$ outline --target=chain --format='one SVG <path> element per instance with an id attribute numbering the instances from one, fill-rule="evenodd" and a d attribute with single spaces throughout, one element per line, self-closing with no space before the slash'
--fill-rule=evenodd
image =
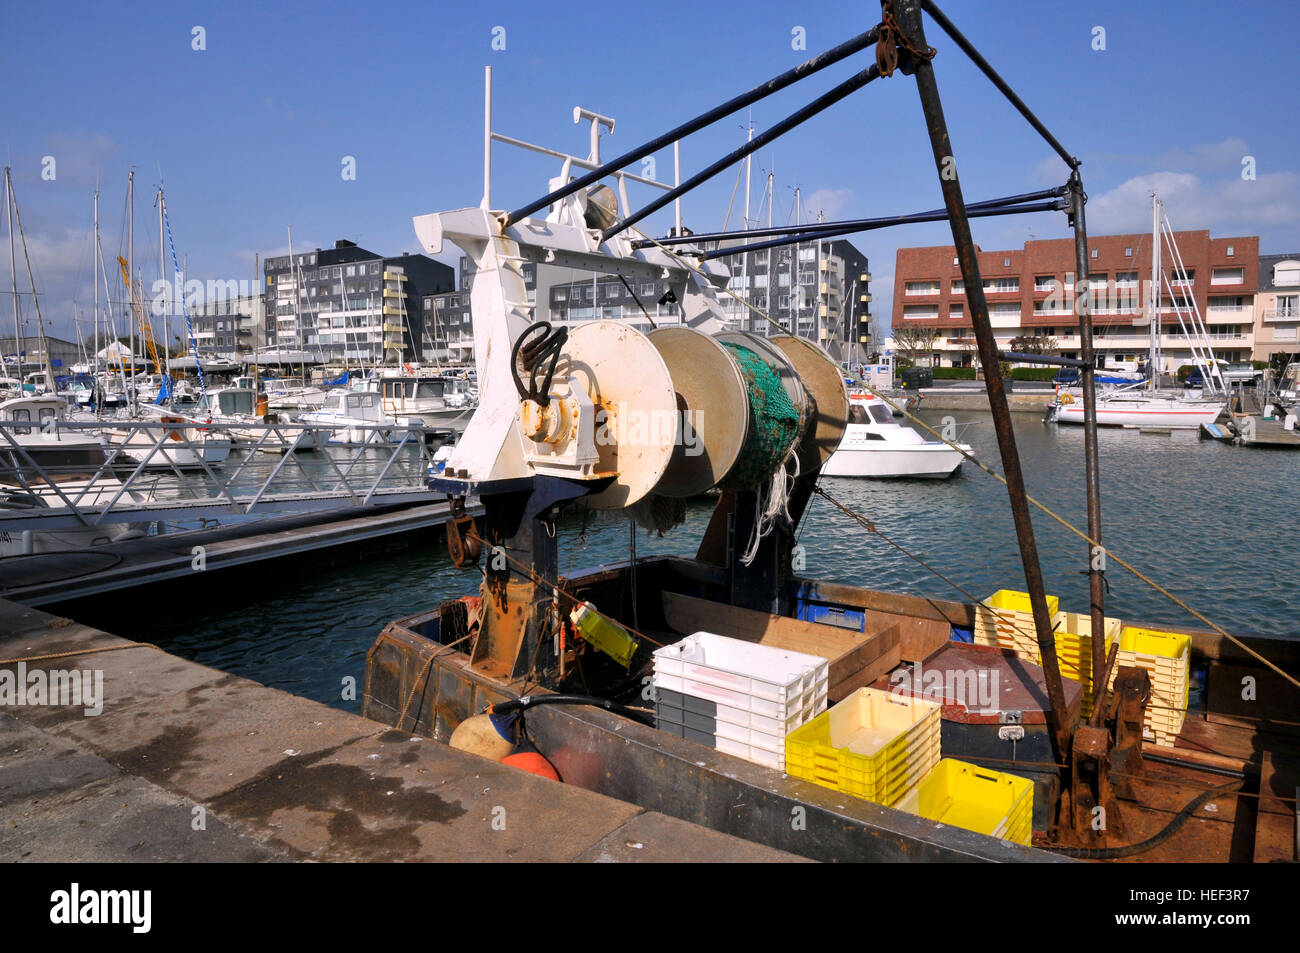
<path id="1" fill-rule="evenodd" d="M 937 52 L 934 48 L 928 47 L 923 50 L 914 45 L 906 33 L 897 22 L 892 0 L 882 0 L 882 18 L 876 50 L 877 65 L 883 78 L 891 76 L 897 67 L 899 58 L 898 53 L 900 48 L 916 62 L 927 62 L 933 59 Z"/>

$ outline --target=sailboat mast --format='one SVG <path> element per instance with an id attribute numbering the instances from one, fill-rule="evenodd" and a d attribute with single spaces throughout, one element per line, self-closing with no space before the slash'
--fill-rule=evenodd
<path id="1" fill-rule="evenodd" d="M 48 342 L 46 336 L 28 251 L 21 221 L 21 216 L 12 187 L 11 181 L 8 185 L 8 193 L 13 215 L 16 221 L 23 248 L 25 264 L 35 311 L 38 334 L 38 341 L 41 348 L 47 387 L 52 395 L 57 393 Z"/>
<path id="2" fill-rule="evenodd" d="M 129 303 L 132 297 L 131 283 L 134 274 L 133 261 L 133 187 L 134 169 L 128 172 L 128 264 L 125 289 Z M 130 326 L 130 351 L 132 359 L 129 393 L 128 399 L 134 412 L 136 403 L 136 391 L 135 380 L 136 362 L 135 321 L 131 321 Z"/>
<path id="3" fill-rule="evenodd" d="M 769 247 L 767 275 L 767 308 L 763 309 L 769 315 L 775 313 L 774 303 L 772 297 L 776 280 L 774 272 L 774 261 L 773 248 Z M 768 193 L 769 229 L 773 226 L 774 186 L 774 170 L 770 169 L 768 175 Z M 768 326 L 764 330 L 765 336 L 771 336 L 770 322 L 765 322 Z"/>
<path id="4" fill-rule="evenodd" d="M 158 209 L 159 249 L 159 276 L 166 282 L 164 224 L 164 199 L 162 187 L 159 186 L 155 199 L 155 204 Z M 165 290 L 163 301 L 164 342 L 164 368 L 163 373 L 170 379 L 170 327 L 169 318 L 171 310 L 172 295 Z"/>
<path id="5" fill-rule="evenodd" d="M 1150 374 L 1149 389 L 1154 390 L 1160 373 L 1161 358 L 1159 341 L 1160 329 L 1160 305 L 1162 294 L 1161 267 L 1161 238 L 1159 230 L 1160 202 L 1157 195 L 1153 192 L 1152 201 L 1152 264 L 1150 284 L 1151 289 L 1148 296 L 1150 311 Z"/>
<path id="6" fill-rule="evenodd" d="M 103 401 L 99 395 L 100 387 L 98 375 L 99 345 L 99 310 L 98 303 L 99 259 L 98 234 L 98 189 L 93 195 L 92 232 L 92 249 L 93 259 L 92 282 L 94 308 L 93 312 L 94 330 L 94 345 L 92 367 L 93 386 L 95 390 L 95 407 L 98 412 Z"/>
<path id="7" fill-rule="evenodd" d="M 22 338 L 20 330 L 20 311 L 16 280 L 16 268 L 13 221 L 12 189 L 10 175 L 10 168 L 6 166 L 5 171 L 6 208 L 8 224 L 14 321 L 14 331 L 15 361 L 18 369 L 17 376 L 20 382 L 22 381 Z"/>

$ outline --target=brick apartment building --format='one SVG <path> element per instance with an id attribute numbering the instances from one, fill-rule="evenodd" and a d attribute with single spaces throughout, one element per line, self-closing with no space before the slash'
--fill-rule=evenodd
<path id="1" fill-rule="evenodd" d="M 1058 355 L 1078 358 L 1080 345 L 1078 319 L 1073 306 L 1075 255 L 1073 239 L 1027 241 L 1021 250 L 979 251 L 978 260 L 996 341 L 1004 350 L 1016 336 L 1052 337 Z M 1175 232 L 1185 274 L 1179 274 L 1167 251 L 1162 252 L 1162 269 L 1181 301 L 1184 293 L 1191 294 L 1203 315 L 1216 357 L 1229 361 L 1246 361 L 1255 356 L 1255 299 L 1260 277 L 1259 237 L 1212 238 L 1207 229 Z M 1149 352 L 1150 330 L 1144 315 L 1151 273 L 1152 240 L 1149 234 L 1090 237 L 1089 273 L 1097 297 L 1093 308 L 1094 342 L 1101 367 L 1135 370 Z M 934 366 L 970 366 L 976 359 L 973 330 L 959 266 L 952 246 L 898 249 L 892 318 L 893 330 L 919 326 L 937 334 L 930 356 Z M 1190 348 L 1167 289 L 1162 300 L 1162 373 L 1192 361 Z"/>

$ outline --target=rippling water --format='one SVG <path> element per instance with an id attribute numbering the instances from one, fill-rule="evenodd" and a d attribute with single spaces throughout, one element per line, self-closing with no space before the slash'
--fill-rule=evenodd
<path id="1" fill-rule="evenodd" d="M 1300 453 L 1244 449 L 1198 440 L 1194 432 L 1160 436 L 1107 428 L 1099 434 L 1102 468 L 1103 538 L 1111 552 L 1134 565 L 1229 631 L 1300 635 L 1291 607 L 1298 579 L 1294 541 L 1298 520 L 1294 492 L 1300 481 Z M 181 656 L 356 712 L 360 701 L 342 698 L 345 677 L 355 678 L 359 700 L 366 651 L 384 624 L 471 590 L 478 573 L 453 569 L 442 546 L 280 582 L 269 569 L 265 584 L 233 594 L 215 580 L 211 598 L 200 604 L 135 606 L 129 595 L 104 598 L 102 613 L 78 612 L 78 620 L 133 638 L 154 641 Z M 949 481 L 869 481 L 827 477 L 822 485 L 832 496 L 869 517 L 885 535 L 971 593 L 982 597 L 999 588 L 1025 588 L 1004 486 L 968 463 Z M 878 537 L 868 533 L 816 497 L 800 532 L 809 575 L 848 583 L 960 599 L 966 597 Z M 1034 415 L 1016 415 L 1017 439 L 1030 494 L 1080 528 L 1086 526 L 1082 428 L 1045 426 Z M 1087 608 L 1087 545 L 1039 511 L 1034 523 L 1048 590 L 1074 611 Z M 572 516 L 559 526 L 561 571 L 628 557 L 629 532 L 627 521 L 592 522 L 580 542 L 581 518 Z M 1204 626 L 1111 560 L 1108 614 L 1156 622 Z M 693 553 L 711 512 L 711 503 L 691 504 L 686 524 L 661 540 L 638 532 L 638 554 Z M 987 413 L 953 413 L 978 457 L 1001 470 L 991 418 Z M 926 415 L 936 427 L 943 413 Z"/>

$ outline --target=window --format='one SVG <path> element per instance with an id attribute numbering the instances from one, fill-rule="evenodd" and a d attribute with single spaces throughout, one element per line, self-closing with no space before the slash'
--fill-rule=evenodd
<path id="1" fill-rule="evenodd" d="M 1133 251 L 1131 246 L 1126 246 L 1124 250 L 1124 257 L 1129 258 L 1133 257 Z"/>
<path id="2" fill-rule="evenodd" d="M 868 409 L 876 423 L 885 424 L 893 424 L 892 412 L 889 408 L 876 404 L 871 404 Z"/>
<path id="3" fill-rule="evenodd" d="M 986 294 L 992 293 L 996 294 L 1013 293 L 1019 293 L 1019 282 L 1018 278 L 999 278 L 997 279 L 986 279 L 983 283 L 984 290 Z"/>
<path id="4" fill-rule="evenodd" d="M 1190 269 L 1183 271 L 1179 271 L 1176 269 L 1172 271 L 1170 276 L 1171 284 L 1177 286 L 1185 286 L 1194 284 L 1195 276 L 1195 269 Z"/>
<path id="5" fill-rule="evenodd" d="M 1244 269 L 1240 268 L 1216 268 L 1212 270 L 1211 285 L 1237 284 L 1243 283 L 1244 278 Z"/>
<path id="6" fill-rule="evenodd" d="M 958 267 L 959 263 L 959 258 L 954 256 L 953 261 L 953 265 Z"/>
<path id="7" fill-rule="evenodd" d="M 953 281 L 951 286 L 952 294 L 964 294 L 964 281 L 960 279 Z"/>
<path id="8" fill-rule="evenodd" d="M 914 281 L 905 283 L 905 295 L 934 295 L 940 293 L 940 283 L 937 281 Z"/>
<path id="9" fill-rule="evenodd" d="M 904 307 L 904 319 L 934 319 L 938 318 L 938 310 L 937 305 L 908 305 Z"/>
<path id="10" fill-rule="evenodd" d="M 1273 285 L 1278 286 L 1289 286 L 1300 285 L 1300 262 L 1288 260 L 1277 264 L 1274 269 L 1274 278 Z"/>
<path id="11" fill-rule="evenodd" d="M 351 265 L 346 267 L 346 276 L 351 277 L 355 276 L 355 267 Z"/>
<path id="12" fill-rule="evenodd" d="M 964 317 L 964 306 L 960 303 L 952 303 L 949 307 L 949 317 L 952 319 L 960 319 Z"/>
<path id="13" fill-rule="evenodd" d="M 1035 281 L 1035 292 L 1050 292 L 1056 289 L 1056 281 L 1055 276 L 1048 275 L 1046 276 L 1036 276 Z"/>
<path id="14" fill-rule="evenodd" d="M 1234 246 L 1229 245 L 1226 249 L 1226 257 L 1234 257 Z"/>
<path id="15" fill-rule="evenodd" d="M 1098 249 L 1093 248 L 1090 253 L 1090 257 L 1093 259 L 1098 259 L 1099 255 Z"/>
<path id="16" fill-rule="evenodd" d="M 1010 267 L 1011 263 L 1011 259 L 1008 257 L 1004 257 L 1004 267 Z"/>

